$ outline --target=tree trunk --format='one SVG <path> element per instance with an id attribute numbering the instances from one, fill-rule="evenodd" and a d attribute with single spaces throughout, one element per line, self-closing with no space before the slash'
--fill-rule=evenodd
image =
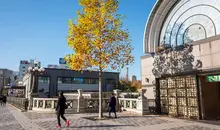
<path id="1" fill-rule="evenodd" d="M 103 114 L 102 105 L 102 71 L 99 71 L 99 119 L 103 118 Z"/>

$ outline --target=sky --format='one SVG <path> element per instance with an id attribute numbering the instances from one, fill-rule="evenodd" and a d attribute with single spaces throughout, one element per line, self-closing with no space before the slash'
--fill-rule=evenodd
<path id="1" fill-rule="evenodd" d="M 18 72 L 19 61 L 22 60 L 36 59 L 42 62 L 42 65 L 46 67 L 49 64 L 59 64 L 59 58 L 63 57 L 67 54 L 71 53 L 73 51 L 68 47 L 66 39 L 68 26 L 68 19 L 72 19 L 75 20 L 76 16 L 76 11 L 82 8 L 78 4 L 78 0 L 0 0 L 0 68 L 7 68 Z M 124 26 L 122 27 L 129 29 L 130 35 L 134 49 L 132 54 L 135 58 L 135 63 L 129 66 L 129 76 L 136 75 L 139 80 L 141 77 L 141 61 L 140 57 L 144 55 L 143 50 L 143 36 L 146 23 L 150 12 L 156 0 L 119 0 L 119 8 L 118 13 L 126 16 L 124 22 Z M 125 68 L 121 72 L 121 77 L 125 76 Z"/>

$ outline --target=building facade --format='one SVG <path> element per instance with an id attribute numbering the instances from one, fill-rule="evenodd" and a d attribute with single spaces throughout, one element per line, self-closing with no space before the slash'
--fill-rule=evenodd
<path id="1" fill-rule="evenodd" d="M 156 98 L 157 112 L 164 113 L 175 116 L 179 116 L 188 118 L 207 119 L 220 118 L 220 59 L 219 61 L 220 54 L 220 0 L 158 0 L 153 8 L 146 24 L 143 43 L 145 56 L 141 56 L 142 86 L 148 90 L 147 95 L 149 99 Z"/>
<path id="2" fill-rule="evenodd" d="M 46 68 L 44 73 L 38 77 L 38 96 L 43 97 L 51 97 L 56 96 L 59 91 L 70 92 L 77 92 L 77 89 L 83 89 L 83 91 L 92 92 L 98 92 L 99 88 L 98 87 L 98 72 L 94 71 L 85 71 L 83 72 L 75 71 L 67 69 L 62 69 Z M 103 72 L 102 83 L 103 83 L 102 90 L 105 91 L 111 91 L 118 85 L 119 79 L 119 73 L 105 72 Z M 23 81 L 23 83 L 26 88 L 27 94 L 29 90 L 30 91 L 32 81 L 30 73 L 28 73 L 24 76 Z"/>
<path id="3" fill-rule="evenodd" d="M 15 83 L 15 76 L 16 76 L 14 72 L 14 71 L 6 69 L 0 69 L 0 90 L 6 86 L 9 85 L 14 85 Z"/>
<path id="4" fill-rule="evenodd" d="M 33 67 L 34 67 L 34 61 L 36 61 L 32 59 L 29 61 L 25 60 L 21 60 L 20 62 L 18 76 L 18 81 L 22 81 L 24 76 L 25 75 L 27 71 L 30 66 Z M 40 67 L 41 66 L 41 62 L 38 62 L 38 65 L 36 66 Z"/>

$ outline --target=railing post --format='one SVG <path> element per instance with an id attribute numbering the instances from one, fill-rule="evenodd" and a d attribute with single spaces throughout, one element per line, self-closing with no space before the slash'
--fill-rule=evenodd
<path id="1" fill-rule="evenodd" d="M 56 108 L 55 107 L 55 101 L 53 100 L 52 99 L 51 104 L 52 109 Z"/>
<path id="2" fill-rule="evenodd" d="M 37 106 L 35 107 L 39 108 L 39 100 L 37 100 Z"/>
<path id="3" fill-rule="evenodd" d="M 46 107 L 46 102 L 47 101 L 43 100 L 43 109 L 47 108 Z"/>
<path id="4" fill-rule="evenodd" d="M 133 107 L 133 103 L 132 105 L 133 101 L 134 100 L 130 100 L 130 107 L 132 110 Z"/>
<path id="5" fill-rule="evenodd" d="M 116 111 L 121 111 L 121 107 L 119 103 L 120 93 L 122 91 L 117 89 L 112 91 L 114 92 L 116 99 Z"/>
<path id="6" fill-rule="evenodd" d="M 82 97 L 83 91 L 82 89 L 78 89 L 78 104 L 77 111 L 78 113 L 83 112 L 84 112 L 85 108 L 85 101 L 83 95 Z"/>

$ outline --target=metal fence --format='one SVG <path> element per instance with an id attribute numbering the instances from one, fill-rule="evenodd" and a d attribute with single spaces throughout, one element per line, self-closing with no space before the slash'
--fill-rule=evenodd
<path id="1" fill-rule="evenodd" d="M 26 111 L 28 108 L 28 99 L 24 98 L 12 97 L 7 97 L 7 102 L 12 105 L 22 110 L 22 111 Z"/>

